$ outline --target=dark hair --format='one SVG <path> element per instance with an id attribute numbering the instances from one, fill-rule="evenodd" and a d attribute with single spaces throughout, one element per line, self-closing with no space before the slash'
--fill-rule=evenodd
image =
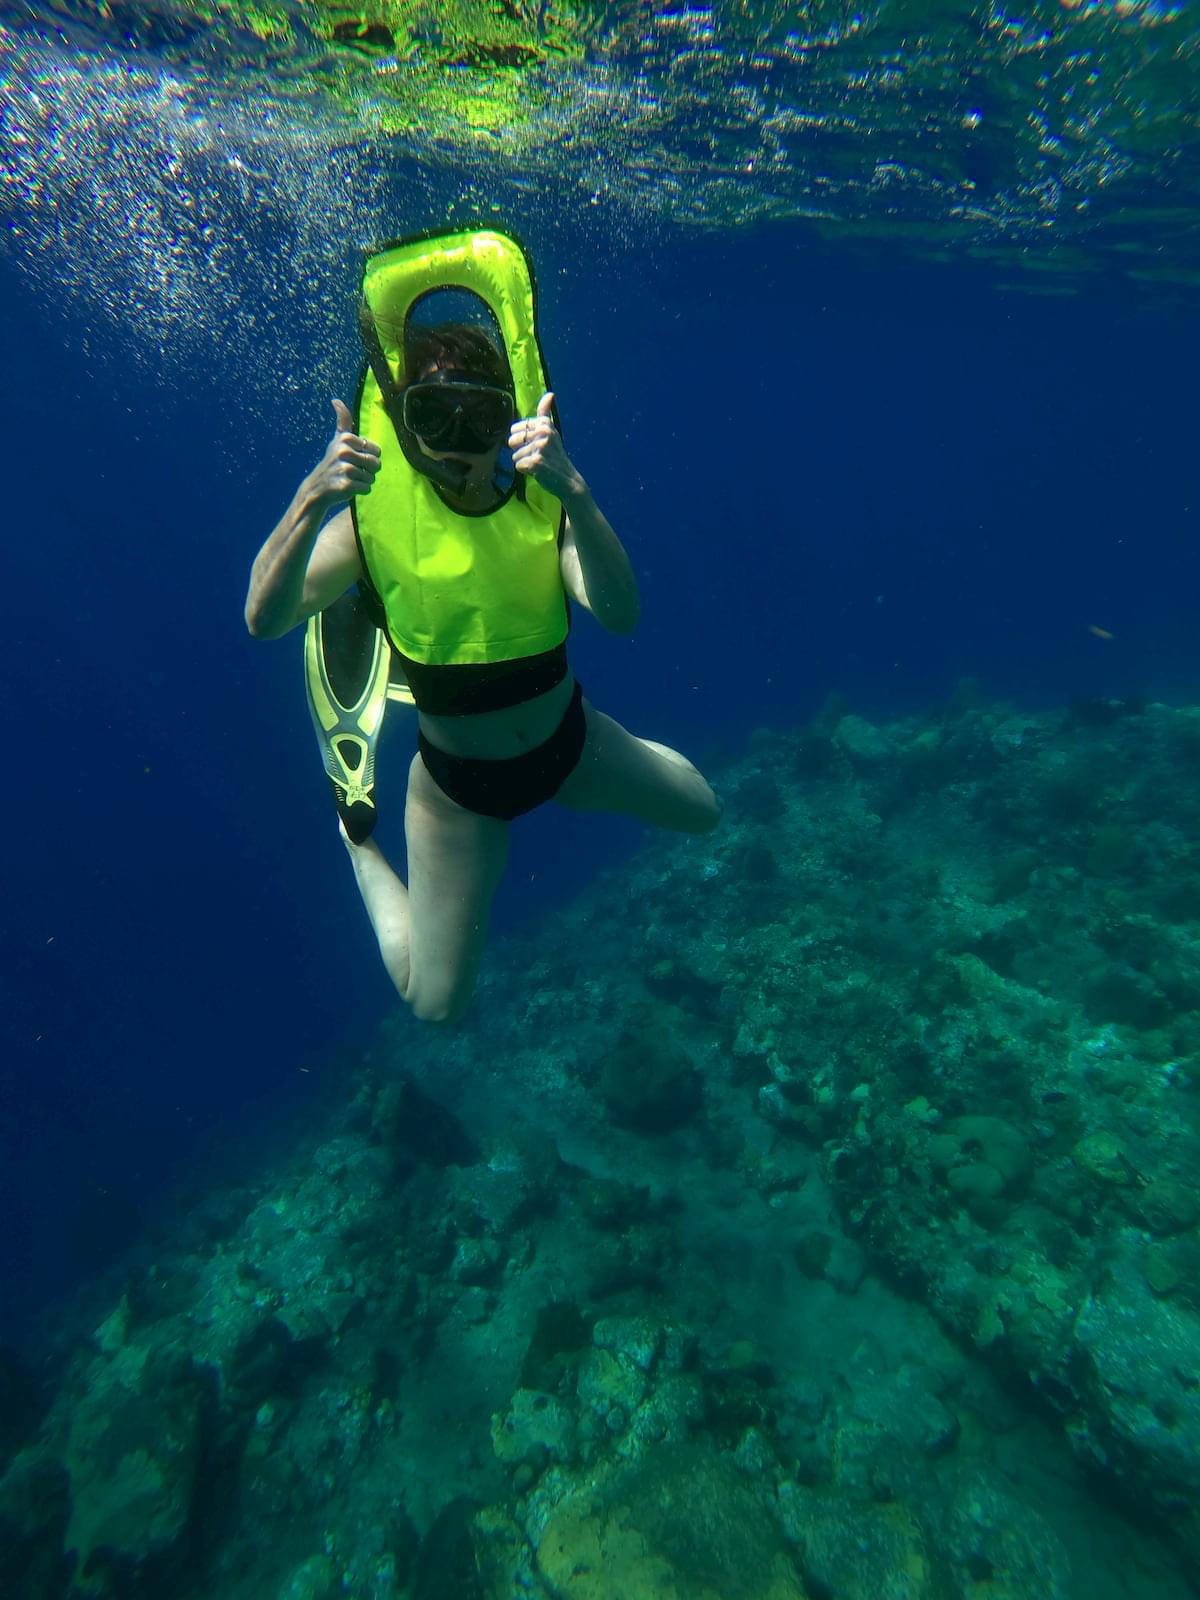
<path id="1" fill-rule="evenodd" d="M 506 357 L 480 328 L 468 324 L 447 322 L 434 326 L 408 326 L 405 342 L 405 382 L 413 382 L 429 367 L 458 369 L 476 380 L 512 392 L 513 382 Z"/>

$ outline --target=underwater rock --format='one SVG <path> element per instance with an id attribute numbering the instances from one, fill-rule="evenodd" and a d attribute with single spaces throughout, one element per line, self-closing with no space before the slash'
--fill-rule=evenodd
<path id="1" fill-rule="evenodd" d="M 949 1007 L 970 1007 L 985 1004 L 990 991 L 997 987 L 995 976 L 983 961 L 973 954 L 952 955 L 942 948 L 933 952 L 920 976 L 918 994 L 923 1009 L 935 1014 Z"/>
<path id="2" fill-rule="evenodd" d="M 1085 996 L 1088 1013 L 1096 1023 L 1112 1023 L 1146 1029 L 1157 1027 L 1170 1016 L 1172 1008 L 1167 998 L 1148 975 L 1124 964 L 1110 968 L 1092 981 Z"/>
<path id="3" fill-rule="evenodd" d="M 991 897 L 994 902 L 1002 904 L 1024 894 L 1029 888 L 1032 875 L 1042 865 L 1043 859 L 1041 851 L 1025 848 L 1009 852 L 991 866 Z"/>
<path id="4" fill-rule="evenodd" d="M 946 1175 L 947 1186 L 961 1199 L 968 1203 L 994 1199 L 1002 1193 L 1005 1187 L 1004 1178 L 998 1170 L 986 1162 L 970 1162 L 951 1168 Z"/>
<path id="5" fill-rule="evenodd" d="M 128 1294 L 123 1294 L 115 1307 L 103 1321 L 95 1329 L 94 1335 L 98 1348 L 106 1354 L 114 1354 L 125 1346 L 128 1341 L 132 1320 L 132 1312 Z"/>
<path id="6" fill-rule="evenodd" d="M 650 1204 L 650 1191 L 646 1186 L 620 1182 L 616 1180 L 588 1175 L 579 1182 L 577 1193 L 580 1210 L 587 1221 L 596 1228 L 616 1234 L 622 1234 L 641 1217 L 645 1216 Z"/>
<path id="7" fill-rule="evenodd" d="M 587 1296 L 596 1301 L 634 1290 L 660 1291 L 663 1271 L 678 1254 L 677 1243 L 665 1227 L 655 1224 L 632 1226 L 622 1234 L 604 1236 L 587 1253 L 590 1275 L 587 1281 Z"/>
<path id="8" fill-rule="evenodd" d="M 811 1593 L 843 1600 L 941 1600 L 923 1530 L 911 1510 L 899 1502 L 881 1505 L 857 1502 L 847 1496 L 807 1491 L 787 1481 L 779 1489 L 779 1513 L 786 1535 L 798 1547 L 798 1564 Z"/>
<path id="9" fill-rule="evenodd" d="M 728 852 L 726 858 L 728 866 L 742 883 L 760 888 L 773 883 L 779 878 L 779 863 L 777 855 L 765 838 L 742 838 Z M 754 896 L 773 912 L 777 909 L 777 897 L 772 895 Z M 752 916 L 756 925 L 768 919 L 762 915 L 755 915 L 755 905 L 749 902 L 746 908 L 748 917 Z"/>
<path id="10" fill-rule="evenodd" d="M 770 1126 L 789 1136 L 818 1140 L 821 1130 L 820 1118 L 811 1105 L 799 1103 L 790 1098 L 783 1084 L 774 1080 L 758 1090 L 757 1107 L 760 1115 Z"/>
<path id="11" fill-rule="evenodd" d="M 1132 1473 L 1165 1513 L 1187 1503 L 1192 1538 L 1200 1534 L 1200 1319 L 1176 1300 L 1157 1298 L 1147 1286 L 1132 1248 L 1110 1264 L 1110 1274 L 1102 1290 L 1092 1295 L 1081 1310 L 1076 1323 L 1080 1396 L 1087 1402 L 1088 1421 L 1079 1418 L 1071 1434 L 1077 1449 L 1100 1464 Z"/>
<path id="12" fill-rule="evenodd" d="M 1110 1131 L 1098 1130 L 1079 1140 L 1072 1149 L 1072 1159 L 1082 1171 L 1105 1186 L 1124 1187 L 1132 1181 L 1134 1170 L 1120 1141 Z"/>
<path id="13" fill-rule="evenodd" d="M 662 1135 L 682 1127 L 695 1116 L 701 1105 L 701 1081 L 692 1061 L 671 1040 L 649 1032 L 634 1033 L 626 1029 L 617 1046 L 604 1057 L 599 1073 L 600 1091 L 611 1119 L 620 1127 L 650 1136 Z"/>
<path id="14" fill-rule="evenodd" d="M 524 1600 L 547 1600 L 547 1591 L 533 1568 L 532 1553 L 520 1528 L 497 1507 L 489 1507 L 478 1513 L 471 1527 L 480 1585 L 487 1600 L 511 1600 L 518 1595 Z"/>
<path id="15" fill-rule="evenodd" d="M 879 728 L 859 716 L 851 714 L 841 718 L 833 732 L 833 741 L 856 766 L 872 767 L 892 759 L 894 752 L 893 744 Z"/>
<path id="16" fill-rule="evenodd" d="M 778 1468 L 778 1459 L 762 1431 L 756 1428 L 748 1428 L 735 1448 L 732 1458 L 739 1470 L 749 1477 L 754 1478 L 764 1477 Z"/>
<path id="17" fill-rule="evenodd" d="M 1146 711 L 1146 702 L 1138 696 L 1126 699 L 1093 697 L 1077 697 L 1070 702 L 1064 722 L 1066 727 L 1095 730 L 1109 728 L 1126 718 L 1141 717 Z"/>
<path id="18" fill-rule="evenodd" d="M 1075 1592 L 1068 1555 L 1057 1535 L 1027 1502 L 1018 1500 L 978 1473 L 960 1487 L 938 1540 L 954 1576 L 955 1595 L 970 1600 L 1071 1600 Z"/>
<path id="19" fill-rule="evenodd" d="M 1167 1298 L 1177 1291 L 1184 1279 L 1184 1275 L 1170 1253 L 1161 1247 L 1153 1247 L 1147 1251 L 1143 1264 L 1143 1273 L 1147 1283 L 1153 1292 L 1160 1297 Z"/>
<path id="20" fill-rule="evenodd" d="M 380 1518 L 355 1539 L 355 1553 L 351 1558 L 348 1571 L 343 1574 L 342 1588 L 352 1587 L 353 1568 L 360 1564 L 367 1568 L 371 1600 L 391 1600 L 395 1590 L 403 1594 L 414 1570 L 421 1543 L 417 1529 L 407 1511 L 392 1495 Z"/>
<path id="21" fill-rule="evenodd" d="M 633 1457 L 646 1448 L 661 1443 L 679 1443 L 687 1439 L 706 1416 L 706 1401 L 702 1383 L 697 1375 L 689 1373 L 670 1373 L 660 1379 L 629 1421 L 628 1430 L 618 1447 L 622 1455 Z"/>
<path id="22" fill-rule="evenodd" d="M 784 797 L 774 774 L 763 771 L 750 771 L 738 783 L 730 797 L 730 805 L 744 817 L 768 826 L 773 822 L 778 822 L 784 812 Z"/>
<path id="23" fill-rule="evenodd" d="M 66 1594 L 74 1562 L 64 1551 L 70 1512 L 70 1480 L 64 1465 L 47 1454 L 31 1450 L 18 1456 L 0 1482 L 0 1594 L 26 1600 L 60 1600 Z"/>
<path id="24" fill-rule="evenodd" d="M 299 1393 L 307 1379 L 321 1367 L 323 1338 L 297 1338 L 285 1322 L 276 1317 L 264 1317 L 240 1336 L 226 1364 L 225 1381 L 240 1407 L 252 1412 L 271 1396 L 293 1396 Z"/>
<path id="25" fill-rule="evenodd" d="M 550 1460 L 566 1461 L 578 1455 L 591 1462 L 614 1451 L 629 1460 L 664 1442 L 683 1442 L 706 1415 L 706 1397 L 699 1375 L 681 1370 L 693 1358 L 695 1338 L 683 1328 L 665 1327 L 647 1317 L 621 1316 L 599 1319 L 587 1349 L 570 1351 L 569 1365 L 578 1369 L 574 1389 L 579 1414 L 573 1418 L 565 1404 L 546 1395 L 516 1395 L 508 1414 L 492 1418 L 495 1454 L 507 1464 L 532 1467 L 515 1485 L 522 1494 Z M 566 1320 L 563 1336 L 573 1341 L 580 1334 L 583 1323 L 557 1309 L 550 1321 Z M 533 1363 L 565 1380 L 566 1367 L 554 1359 L 544 1364 L 540 1358 Z M 554 1329 L 543 1329 L 539 1337 L 555 1343 Z"/>
<path id="26" fill-rule="evenodd" d="M 793 1247 L 793 1255 L 797 1265 L 803 1275 L 811 1279 L 819 1279 L 824 1276 L 832 1255 L 834 1242 L 831 1235 L 818 1231 L 810 1231 L 802 1236 Z"/>
<path id="27" fill-rule="evenodd" d="M 1100 824 L 1093 828 L 1083 865 L 1084 872 L 1091 877 L 1120 877 L 1136 869 L 1140 862 L 1141 848 L 1137 832 L 1131 827 L 1119 824 Z"/>
<path id="28" fill-rule="evenodd" d="M 715 1370 L 722 1379 L 738 1379 L 747 1383 L 769 1387 L 775 1383 L 775 1372 L 757 1344 L 748 1339 L 737 1339 L 728 1346 Z"/>
<path id="29" fill-rule="evenodd" d="M 734 1449 L 748 1428 L 775 1429 L 779 1397 L 775 1372 L 764 1360 L 756 1359 L 753 1363 L 706 1369 L 704 1376 L 705 1420 L 709 1433 L 724 1447 Z"/>
<path id="30" fill-rule="evenodd" d="M 627 1418 L 646 1393 L 647 1381 L 645 1374 L 636 1363 L 626 1356 L 594 1348 L 585 1354 L 580 1364 L 577 1387 L 580 1404 L 600 1417 L 611 1418 L 616 1411 Z"/>
<path id="31" fill-rule="evenodd" d="M 1183 924 L 1200 921 L 1200 874 L 1180 872 L 1178 876 L 1152 888 L 1154 908 L 1170 923 Z"/>
<path id="32" fill-rule="evenodd" d="M 416 1163 L 424 1162 L 436 1167 L 469 1166 L 479 1159 L 479 1149 L 454 1113 L 427 1094 L 411 1077 L 402 1075 L 385 1083 L 377 1095 L 374 1108 L 374 1124 L 386 1147 L 394 1156 L 400 1174 Z"/>
<path id="33" fill-rule="evenodd" d="M 592 1340 L 597 1348 L 625 1357 L 644 1372 L 651 1372 L 666 1340 L 662 1325 L 647 1317 L 612 1317 L 599 1318 L 593 1327 Z"/>
<path id="34" fill-rule="evenodd" d="M 473 1523 L 480 1506 L 464 1496 L 455 1499 L 439 1513 L 422 1544 L 417 1558 L 412 1589 L 412 1600 L 489 1600 L 483 1589 L 476 1560 Z"/>
<path id="35" fill-rule="evenodd" d="M 963 755 L 960 745 L 946 742 L 939 728 L 926 728 L 917 733 L 903 745 L 901 754 L 904 765 L 904 776 L 910 788 L 921 791 L 935 787 L 949 780 L 961 763 Z"/>
<path id="36" fill-rule="evenodd" d="M 796 777 L 803 781 L 827 776 L 838 762 L 838 751 L 830 734 L 812 727 L 798 733 L 793 740 L 793 769 Z"/>
<path id="37" fill-rule="evenodd" d="M 490 1231 L 502 1237 L 531 1218 L 553 1212 L 557 1197 L 556 1186 L 562 1164 L 553 1138 L 534 1129 L 510 1130 L 486 1140 L 480 1162 L 455 1172 L 454 1191 L 458 1205 L 472 1209 Z"/>
<path id="38" fill-rule="evenodd" d="M 493 1414 L 491 1426 L 493 1450 L 498 1460 L 508 1465 L 523 1463 L 542 1465 L 547 1459 L 559 1462 L 570 1462 L 576 1455 L 575 1421 L 566 1406 L 554 1396 L 522 1388 L 513 1396 L 507 1412 Z"/>
<path id="39" fill-rule="evenodd" d="M 183 1538 L 192 1513 L 210 1396 L 204 1376 L 189 1359 L 167 1350 L 137 1352 L 133 1360 L 94 1361 L 86 1389 L 72 1409 L 65 1458 L 73 1491 L 67 1545 L 78 1554 L 81 1573 L 86 1573 L 94 1556 L 136 1567 L 173 1550 Z"/>
<path id="40" fill-rule="evenodd" d="M 414 1272 L 428 1276 L 437 1276 L 447 1267 L 453 1255 L 456 1240 L 453 1223 L 448 1215 L 431 1213 L 424 1207 L 416 1207 L 413 1214 L 423 1220 L 424 1225 L 416 1228 L 407 1243 L 407 1261 Z"/>
<path id="41" fill-rule="evenodd" d="M 485 1288 L 480 1285 L 475 1285 L 466 1288 L 453 1305 L 453 1317 L 459 1322 L 469 1326 L 479 1326 L 488 1321 L 494 1308 L 493 1298 Z"/>
<path id="42" fill-rule="evenodd" d="M 335 1590 L 337 1577 L 333 1564 L 325 1554 L 316 1554 L 301 1563 L 279 1589 L 277 1600 L 329 1600 Z"/>
<path id="43" fill-rule="evenodd" d="M 730 798 L 731 803 L 741 815 L 756 822 L 768 825 L 777 822 L 784 813 L 784 801 L 777 779 L 769 772 L 759 770 L 748 772 L 737 784 Z"/>
<path id="44" fill-rule="evenodd" d="M 806 1600 L 784 1538 L 764 1502 L 732 1464 L 703 1446 L 679 1445 L 649 1450 L 638 1462 L 598 1472 L 557 1502 L 536 1537 L 536 1568 L 555 1600 Z"/>
<path id="45" fill-rule="evenodd" d="M 1028 1143 L 1020 1132 L 999 1117 L 970 1115 L 946 1120 L 937 1132 L 913 1136 L 913 1150 L 923 1151 L 930 1164 L 958 1199 L 977 1213 L 979 1220 L 990 1226 L 999 1220 L 990 1204 L 1003 1195 L 1023 1186 L 1033 1163 Z"/>
<path id="46" fill-rule="evenodd" d="M 551 1302 L 539 1309 L 521 1366 L 520 1381 L 522 1388 L 554 1392 L 570 1367 L 591 1341 L 587 1324 L 578 1307 L 571 1302 Z"/>
<path id="47" fill-rule="evenodd" d="M 827 1415 L 824 1431 L 840 1494 L 865 1501 L 898 1499 L 917 1502 L 928 1488 L 931 1461 L 949 1453 L 959 1440 L 958 1419 L 933 1390 L 934 1376 L 917 1368 L 905 1367 L 889 1373 L 865 1374 L 851 1396 Z"/>
<path id="48" fill-rule="evenodd" d="M 1190 1234 L 1154 1244 L 1147 1249 L 1142 1268 L 1147 1283 L 1155 1294 L 1164 1298 L 1174 1297 L 1193 1314 L 1200 1314 L 1200 1239 Z"/>
<path id="49" fill-rule="evenodd" d="M 1135 1191 L 1130 1198 L 1130 1208 L 1149 1232 L 1159 1237 L 1181 1233 L 1193 1227 L 1200 1218 L 1200 1198 L 1194 1185 L 1172 1175 L 1164 1173 L 1153 1178 L 1143 1187 Z"/>
<path id="50" fill-rule="evenodd" d="M 645 973 L 644 983 L 651 994 L 662 1000 L 675 1004 L 691 1015 L 710 1018 L 718 1014 L 721 995 L 721 983 L 713 976 L 700 970 L 696 964 L 687 960 L 664 957 L 654 962 Z"/>
<path id="51" fill-rule="evenodd" d="M 707 1553 L 708 1504 L 661 1467 L 666 1446 L 697 1460 L 721 1509 L 785 1518 L 806 1564 L 810 1600 L 1051 1600 L 1064 1593 L 1060 1554 L 1020 1499 L 1020 1471 L 1037 1431 L 982 1415 L 961 1375 L 919 1365 L 911 1383 L 875 1372 L 876 1292 L 854 1313 L 797 1271 L 842 1288 L 861 1240 L 898 1283 L 990 1362 L 1014 1396 L 1030 1381 L 1104 1491 L 1147 1527 L 1156 1514 L 1200 1567 L 1196 1348 L 1200 1347 L 1200 1250 L 1193 1136 L 1200 1079 L 1200 969 L 1188 925 L 1200 903 L 1199 804 L 1148 760 L 1145 779 L 1174 811 L 1137 810 L 1129 759 L 1113 748 L 1064 772 L 1046 719 L 987 715 L 937 738 L 919 719 L 837 739 L 813 733 L 807 753 L 825 781 L 798 793 L 784 740 L 762 795 L 782 798 L 788 826 L 677 846 L 610 884 L 546 954 L 534 941 L 498 951 L 486 1022 L 450 1037 L 394 1028 L 387 1049 L 424 1083 L 492 1082 L 501 1055 L 514 1071 L 495 1107 L 515 1124 L 474 1151 L 407 1089 L 370 1088 L 353 1124 L 186 1235 L 193 1259 L 143 1271 L 185 1285 L 169 1311 L 135 1280 L 97 1333 L 105 1361 L 75 1358 L 83 1384 L 121 1373 L 103 1403 L 136 1437 L 76 1487 L 138 1515 L 131 1480 L 161 1474 L 141 1523 L 162 1557 L 142 1557 L 112 1506 L 113 1555 L 98 1544 L 71 1600 L 231 1589 L 236 1557 L 258 1547 L 265 1571 L 237 1575 L 244 1590 L 280 1600 L 280 1582 L 385 1600 L 412 1599 L 416 1531 L 402 1557 L 382 1530 L 409 1484 L 418 1517 L 479 1483 L 501 1504 L 446 1513 L 423 1547 L 420 1600 L 762 1599 L 777 1582 L 798 1596 L 802 1576 Z M 66 1600 L 68 1481 L 61 1461 L 21 1454 L 0 1484 L 0 1595 Z M 679 1112 L 673 1064 L 705 1132 L 653 1153 L 654 1187 L 593 1176 L 514 1128 L 527 1114 L 554 1120 L 571 1158 L 638 1175 L 638 1140 L 596 1127 L 603 1053 L 624 1026 L 630 1078 L 661 1072 L 667 1123 Z M 157 1403 L 141 1376 L 151 1342 L 182 1347 L 214 1386 L 182 1448 L 198 1464 L 182 1533 L 154 1521 L 188 1500 L 138 1432 Z M 769 1238 L 783 1317 L 834 1312 L 788 1345 L 731 1347 L 741 1258 Z M 1155 1028 L 1097 1025 L 1087 1006 L 1113 969 L 1151 1009 L 1170 1008 Z M 666 1320 L 673 1298 L 722 1353 L 700 1357 Z M 474 1401 L 494 1417 L 495 1458 L 480 1462 L 467 1411 Z M 62 1452 L 82 1388 L 68 1379 L 48 1431 Z M 979 1458 L 994 1462 L 1000 1492 L 972 1478 L 949 1513 L 938 1508 Z M 644 1523 L 664 1494 L 677 1497 L 675 1540 Z M 911 805 L 878 816 L 896 768 Z M 535 1016 L 522 970 L 529 949 L 541 963 Z M 213 1518 L 206 1498 L 227 1481 L 238 1495 Z M 541 1537 L 557 1515 L 574 1563 Z M 501 1405 L 495 1385 L 520 1367 L 519 1392 Z M 298 1545 L 288 1542 L 298 1506 L 314 1508 Z M 688 1184 L 686 1227 L 668 1201 Z M 157 1423 L 175 1428 L 170 1381 Z M 752 1110 L 760 1089 L 779 1130 Z M 712 1240 L 700 1224 L 728 1202 Z M 944 760 L 953 786 L 933 793 Z"/>
<path id="52" fill-rule="evenodd" d="M 495 1281 L 503 1269 L 504 1255 L 496 1241 L 485 1236 L 480 1238 L 459 1238 L 448 1270 L 451 1280 L 469 1286 L 485 1285 Z"/>
<path id="53" fill-rule="evenodd" d="M 957 1139 L 963 1152 L 969 1156 L 977 1151 L 980 1159 L 998 1174 L 1005 1189 L 1011 1190 L 1020 1186 L 1028 1175 L 1032 1162 L 1029 1145 L 1024 1135 L 1009 1123 L 998 1117 L 987 1115 L 969 1115 L 950 1119 L 944 1125 L 946 1133 Z"/>

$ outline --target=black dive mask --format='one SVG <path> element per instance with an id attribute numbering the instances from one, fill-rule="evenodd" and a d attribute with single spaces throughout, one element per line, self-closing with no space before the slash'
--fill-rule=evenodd
<path id="1" fill-rule="evenodd" d="M 507 390 L 479 383 L 462 374 L 451 372 L 406 385 L 401 391 L 403 425 L 430 449 L 448 453 L 485 454 L 505 443 L 515 415 L 514 398 Z"/>
<path id="2" fill-rule="evenodd" d="M 472 381 L 469 374 L 451 370 L 407 386 L 396 385 L 369 306 L 364 297 L 359 306 L 359 325 L 369 364 L 400 447 L 410 466 L 443 490 L 458 491 L 471 473 L 469 463 L 460 459 L 437 460 L 420 447 L 417 428 L 408 423 L 409 395 L 413 393 L 417 424 L 421 424 L 420 437 L 432 450 L 482 455 L 503 441 L 514 414 L 513 396 L 506 391 Z M 506 421 L 499 427 L 501 408 L 497 399 L 469 400 L 467 391 L 479 396 L 501 396 L 507 408 Z M 426 393 L 432 390 L 446 391 L 441 402 Z"/>

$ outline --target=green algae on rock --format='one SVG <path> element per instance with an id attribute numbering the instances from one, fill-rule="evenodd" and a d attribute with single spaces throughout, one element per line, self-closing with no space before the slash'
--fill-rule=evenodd
<path id="1" fill-rule="evenodd" d="M 711 1450 L 683 1445 L 657 1447 L 629 1466 L 609 1468 L 557 1499 L 536 1540 L 537 1568 L 557 1600 L 807 1600 L 784 1536 L 761 1499 L 731 1465 Z"/>

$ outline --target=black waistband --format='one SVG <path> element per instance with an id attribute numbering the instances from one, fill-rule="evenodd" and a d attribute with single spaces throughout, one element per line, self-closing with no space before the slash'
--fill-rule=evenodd
<path id="1" fill-rule="evenodd" d="M 396 655 L 405 673 L 418 710 L 437 716 L 458 716 L 498 711 L 526 702 L 548 692 L 565 679 L 568 669 L 565 643 L 543 653 L 507 662 L 451 665 L 429 665 L 412 660 L 397 651 Z"/>

